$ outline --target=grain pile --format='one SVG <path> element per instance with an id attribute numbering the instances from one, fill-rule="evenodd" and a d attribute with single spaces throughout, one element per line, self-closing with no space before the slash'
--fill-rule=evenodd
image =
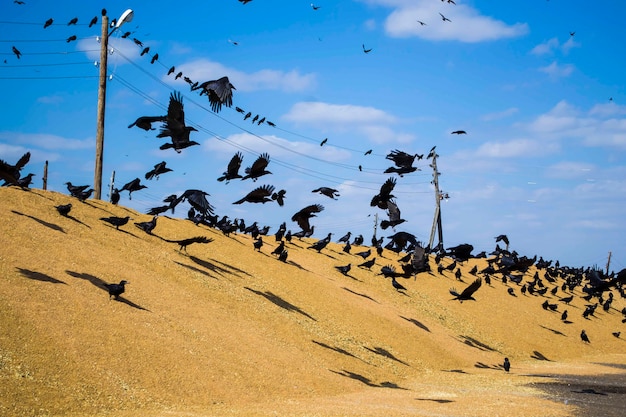
<path id="1" fill-rule="evenodd" d="M 232 233 L 228 238 L 219 231 L 184 220 L 160 216 L 152 236 L 132 224 L 152 217 L 93 199 L 83 203 L 60 193 L 2 188 L 0 198 L 0 415 L 111 416 L 223 416 L 469 415 L 563 416 L 576 411 L 570 406 L 553 402 L 532 386 L 543 373 L 616 373 L 598 362 L 626 363 L 625 340 L 611 334 L 623 327 L 620 310 L 626 305 L 618 293 L 610 312 L 599 310 L 589 320 L 582 317 L 585 302 L 578 287 L 571 305 L 559 304 L 557 313 L 541 308 L 545 298 L 554 303 L 566 293 L 542 296 L 521 295 L 519 286 L 494 279 L 475 293 L 476 301 L 450 301 L 449 287 L 461 289 L 474 279 L 469 269 L 486 266 L 485 260 L 472 259 L 460 265 L 463 282 L 458 282 L 452 272 L 435 273 L 400 281 L 408 290 L 401 294 L 379 272 L 382 265 L 396 265 L 401 255 L 386 251 L 371 270 L 356 267 L 363 259 L 342 252 L 340 244 L 331 243 L 319 253 L 306 247 L 317 239 L 293 240 L 286 264 L 270 254 L 277 244 L 269 235 L 260 253 L 253 250 L 251 236 Z M 130 282 L 120 301 L 110 300 L 102 284 L 125 280 Z M 214 240 L 208 244 L 193 244 L 184 252 L 168 241 L 204 235 Z M 119 230 L 98 219 L 114 215 L 133 219 Z M 72 202 L 70 217 L 61 217 L 53 206 Z M 341 275 L 334 266 L 353 263 L 349 276 Z M 507 375 L 500 366 L 505 356 L 511 359 L 512 369 Z M 585 329 L 592 343 L 582 343 L 578 334 Z M 569 323 L 560 320 L 564 308 L 569 309 Z M 507 294 L 507 287 L 515 288 L 516 297 Z"/>

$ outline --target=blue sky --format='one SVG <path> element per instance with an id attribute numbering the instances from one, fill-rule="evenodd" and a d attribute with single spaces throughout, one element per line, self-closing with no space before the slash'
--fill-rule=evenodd
<path id="1" fill-rule="evenodd" d="M 508 234 L 513 249 L 526 256 L 540 255 L 573 266 L 604 266 L 611 250 L 613 270 L 626 268 L 626 153 L 625 28 L 626 2 L 614 0 L 592 5 L 588 1 L 534 0 L 500 2 L 456 0 L 456 5 L 436 0 L 387 0 L 315 1 L 316 11 L 309 1 L 254 0 L 244 5 L 236 0 L 209 1 L 178 7 L 169 2 L 85 2 L 25 0 L 25 5 L 3 0 L 0 22 L 0 85 L 4 103 L 0 118 L 0 158 L 12 162 L 29 150 L 33 156 L 24 171 L 37 173 L 34 186 L 40 188 L 44 161 L 49 160 L 49 189 L 66 193 L 64 183 L 93 184 L 95 146 L 100 22 L 89 29 L 88 22 L 105 7 L 111 20 L 131 7 L 135 16 L 110 37 L 102 197 L 106 199 L 110 174 L 115 170 L 117 187 L 139 176 L 148 188 L 134 194 L 131 201 L 125 192 L 120 203 L 144 212 L 168 195 L 193 188 L 205 190 L 217 214 L 271 226 L 271 234 L 283 220 L 292 231 L 300 230 L 290 217 L 306 205 L 320 203 L 326 209 L 312 220 L 319 238 L 333 231 L 335 240 L 348 231 L 371 239 L 376 214 L 384 220 L 385 212 L 368 204 L 389 175 L 382 172 L 393 163 L 384 157 L 393 149 L 422 154 L 437 146 L 440 188 L 451 197 L 441 203 L 445 247 L 471 242 L 476 252 L 495 248 L 495 235 Z M 428 242 L 436 203 L 427 158 L 416 163 L 420 170 L 398 179 L 394 194 L 405 221 L 395 231 L 407 231 Z M 179 153 L 159 150 L 158 132 L 126 128 L 139 116 L 164 114 L 171 91 L 183 93 L 187 122 L 198 129 L 190 138 L 202 144 Z M 232 107 L 213 114 L 206 98 L 166 73 L 171 66 L 199 83 L 227 75 L 235 88 Z M 244 153 L 242 168 L 249 166 L 261 152 L 269 153 L 271 174 L 256 181 L 216 182 L 234 153 Z M 287 190 L 285 205 L 231 204 L 264 183 Z M 144 181 L 144 174 L 163 159 L 174 171 L 156 180 Z M 272 121 L 276 127 L 245 122 L 235 106 Z M 321 186 L 337 188 L 341 196 L 335 201 L 310 191 Z M 136 38 L 151 49 L 145 56 L 131 38 Z M 378 230 L 378 236 L 391 236 L 393 230 Z M 14 45 L 22 54 L 20 60 L 11 52 Z M 53 26 L 43 29 L 46 19 L 53 18 Z M 468 135 L 451 135 L 454 130 L 466 130 Z M 78 16 L 78 25 L 66 24 Z M 184 217 L 187 206 L 176 212 Z"/>

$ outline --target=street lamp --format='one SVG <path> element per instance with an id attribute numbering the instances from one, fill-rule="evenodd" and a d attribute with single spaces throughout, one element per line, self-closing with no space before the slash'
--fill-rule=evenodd
<path id="1" fill-rule="evenodd" d="M 94 199 L 101 199 L 102 179 L 103 150 L 104 142 L 104 131 L 106 96 L 107 69 L 108 47 L 108 37 L 116 31 L 123 24 L 132 20 L 134 13 L 131 9 L 127 9 L 116 23 L 109 34 L 109 21 L 105 11 L 103 8 L 102 17 L 101 42 L 99 81 L 98 95 L 97 118 L 96 145 L 96 150 L 94 180 Z"/>

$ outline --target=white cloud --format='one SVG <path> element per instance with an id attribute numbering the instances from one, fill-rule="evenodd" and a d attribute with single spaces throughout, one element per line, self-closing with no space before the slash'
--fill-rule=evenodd
<path id="1" fill-rule="evenodd" d="M 430 40 L 448 40 L 472 43 L 522 36 L 529 32 L 526 24 L 518 23 L 511 25 L 491 17 L 482 15 L 479 11 L 465 4 L 460 4 L 443 9 L 439 3 L 431 0 L 419 0 L 415 1 L 401 0 L 367 0 L 371 4 L 390 7 L 394 9 L 385 20 L 385 30 L 388 35 L 394 37 L 418 37 Z M 451 21 L 443 21 L 440 11 Z M 418 24 L 418 20 L 426 23 L 426 25 Z"/>
<path id="2" fill-rule="evenodd" d="M 502 111 L 486 114 L 482 116 L 482 120 L 487 121 L 491 121 L 498 120 L 509 117 L 519 112 L 519 108 L 513 107 Z"/>
<path id="3" fill-rule="evenodd" d="M 32 145 L 40 148 L 54 150 L 78 150 L 91 148 L 95 146 L 95 139 L 79 139 L 65 138 L 57 135 L 49 134 L 27 134 L 11 132 L 0 132 L 0 140 L 3 141 Z"/>
<path id="4" fill-rule="evenodd" d="M 545 55 L 552 54 L 559 50 L 566 56 L 570 51 L 572 49 L 581 45 L 576 42 L 571 35 L 566 42 L 562 43 L 556 38 L 552 38 L 545 42 L 535 46 L 530 52 L 531 54 L 536 55 Z"/>
<path id="5" fill-rule="evenodd" d="M 552 178 L 568 179 L 585 178 L 589 177 L 594 167 L 592 164 L 582 162 L 562 161 L 548 167 L 546 171 L 546 176 Z"/>
<path id="6" fill-rule="evenodd" d="M 252 73 L 248 73 L 224 66 L 220 63 L 204 59 L 200 59 L 177 66 L 176 70 L 181 72 L 192 80 L 202 82 L 227 76 L 238 91 L 279 90 L 277 91 L 292 92 L 306 91 L 314 87 L 316 83 L 316 75 L 312 73 L 302 74 L 298 70 L 285 71 L 269 69 L 263 69 Z M 169 77 L 170 81 L 174 78 Z"/>
<path id="7" fill-rule="evenodd" d="M 570 64 L 559 64 L 554 60 L 550 65 L 539 68 L 539 71 L 545 73 L 554 78 L 558 78 L 570 76 L 574 70 L 574 66 Z"/>
<path id="8" fill-rule="evenodd" d="M 505 142 L 487 142 L 480 146 L 476 152 L 476 156 L 482 157 L 497 158 L 533 157 L 539 155 L 545 156 L 546 155 L 554 152 L 558 149 L 556 144 L 548 144 L 538 141 L 527 139 L 515 139 Z"/>

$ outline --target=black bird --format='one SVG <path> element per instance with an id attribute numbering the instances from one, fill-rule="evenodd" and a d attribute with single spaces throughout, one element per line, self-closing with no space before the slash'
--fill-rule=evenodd
<path id="1" fill-rule="evenodd" d="M 317 6 L 312 3 L 311 2 L 311 6 L 313 10 L 317 10 L 321 7 L 319 6 Z"/>
<path id="2" fill-rule="evenodd" d="M 510 362 L 508 358 L 505 358 L 504 360 L 503 367 L 506 372 L 509 372 L 511 367 Z"/>
<path id="3" fill-rule="evenodd" d="M 76 35 L 72 35 L 66 39 L 66 43 L 69 43 L 76 40 L 77 38 L 77 36 Z"/>
<path id="4" fill-rule="evenodd" d="M 132 128 L 132 127 L 136 126 L 146 131 L 155 130 L 152 126 L 152 123 L 159 122 L 167 122 L 167 116 L 141 116 L 128 126 L 128 128 Z"/>
<path id="5" fill-rule="evenodd" d="M 202 215 L 206 216 L 214 214 L 214 209 L 205 197 L 210 194 L 203 191 L 194 189 L 189 189 L 184 192 L 180 197 L 175 197 L 170 205 L 174 207 L 184 200 L 188 201 L 190 205 Z"/>
<path id="6" fill-rule="evenodd" d="M 217 113 L 221 110 L 222 104 L 228 107 L 232 107 L 232 90 L 236 89 L 230 82 L 227 76 L 225 76 L 217 80 L 212 80 L 204 82 L 197 87 L 197 89 L 201 88 L 202 90 L 201 94 L 207 94 L 212 110 Z"/>
<path id="7" fill-rule="evenodd" d="M 253 243 L 254 249 L 260 252 L 260 250 L 263 245 L 263 243 L 262 236 L 258 236 L 257 241 L 256 239 Z"/>
<path id="8" fill-rule="evenodd" d="M 284 206 L 284 199 L 286 192 L 286 190 L 282 189 L 277 192 L 272 194 L 271 199 L 276 201 L 279 205 L 280 206 Z"/>
<path id="9" fill-rule="evenodd" d="M 72 205 L 73 204 L 69 203 L 64 205 L 60 205 L 54 206 L 60 215 L 67 217 L 71 211 Z"/>
<path id="10" fill-rule="evenodd" d="M 445 21 L 451 22 L 451 20 L 445 17 L 443 14 L 439 13 L 442 18 L 442 21 L 446 22 Z"/>
<path id="11" fill-rule="evenodd" d="M 9 183 L 11 182 L 6 181 L 1 185 L 3 186 L 16 185 L 22 188 L 23 189 L 28 189 L 31 184 L 32 184 L 33 180 L 33 176 L 36 174 L 30 173 L 25 176 L 20 178 L 19 178 L 15 184 Z"/>
<path id="12" fill-rule="evenodd" d="M 271 202 L 272 200 L 271 196 L 274 191 L 275 187 L 271 185 L 263 185 L 251 191 L 244 197 L 236 201 L 232 204 L 241 204 L 245 202 L 256 203 L 262 203 Z"/>
<path id="13" fill-rule="evenodd" d="M 162 161 L 153 166 L 155 168 L 145 174 L 145 178 L 146 180 L 150 180 L 154 178 L 158 179 L 160 175 L 168 172 L 172 172 L 173 170 L 167 167 L 166 166 L 166 162 Z"/>
<path id="14" fill-rule="evenodd" d="M 482 283 L 481 278 L 478 278 L 473 282 L 460 293 L 459 293 L 453 288 L 449 289 L 450 294 L 454 296 L 453 300 L 458 300 L 461 302 L 465 300 L 474 300 L 473 295 L 480 287 Z"/>
<path id="15" fill-rule="evenodd" d="M 308 247 L 309 249 L 313 249 L 317 250 L 318 253 L 327 246 L 330 241 L 330 237 L 332 233 L 329 233 L 327 237 L 323 239 L 321 239 L 316 242 Z"/>
<path id="16" fill-rule="evenodd" d="M 216 180 L 220 182 L 225 181 L 228 183 L 231 179 L 242 178 L 239 172 L 243 158 L 243 154 L 241 152 L 237 152 L 231 159 L 228 165 L 227 170 L 222 174 L 223 175 Z"/>
<path id="17" fill-rule="evenodd" d="M 580 337 L 583 342 L 590 343 L 590 341 L 587 335 L 585 330 L 583 329 L 581 332 Z"/>
<path id="18" fill-rule="evenodd" d="M 388 203 L 391 199 L 395 197 L 391 193 L 396 185 L 396 181 L 394 177 L 389 177 L 381 187 L 379 193 L 373 197 L 370 203 L 370 206 L 374 207 L 376 206 L 384 210 L 387 209 Z"/>
<path id="19" fill-rule="evenodd" d="M 349 264 L 341 266 L 335 266 L 336 269 L 344 275 L 346 275 L 347 276 L 351 268 L 351 264 L 349 262 Z"/>
<path id="20" fill-rule="evenodd" d="M 69 21 L 67 25 L 69 26 L 72 25 L 76 25 L 78 21 L 78 17 L 75 17 L 73 18 Z"/>
<path id="21" fill-rule="evenodd" d="M 190 135 L 191 131 L 198 131 L 193 127 L 185 125 L 184 109 L 181 92 L 173 92 L 170 96 L 166 121 L 163 125 L 161 130 L 157 137 L 159 138 L 170 137 L 172 142 L 161 145 L 160 149 L 174 148 L 179 154 L 183 148 L 184 149 L 190 146 L 199 145 L 199 143 L 190 140 Z"/>
<path id="22" fill-rule="evenodd" d="M 140 184 L 140 178 L 136 178 L 125 184 L 124 185 L 119 191 L 123 191 L 125 190 L 129 191 L 129 199 L 132 199 L 132 193 L 136 191 L 138 191 L 142 189 L 147 188 L 145 185 Z"/>
<path id="23" fill-rule="evenodd" d="M 88 199 L 95 190 L 92 188 L 90 188 L 84 191 L 80 192 L 79 192 L 73 197 L 76 197 L 79 201 L 83 202 Z"/>
<path id="24" fill-rule="evenodd" d="M 136 226 L 141 229 L 148 234 L 152 234 L 152 232 L 156 226 L 157 222 L 157 215 L 154 215 L 152 219 L 152 220 L 145 222 L 135 222 Z"/>
<path id="25" fill-rule="evenodd" d="M 366 261 L 358 265 L 358 267 L 370 269 L 375 263 L 376 258 L 372 258 L 372 259 Z"/>
<path id="26" fill-rule="evenodd" d="M 89 24 L 89 27 L 91 27 L 96 24 L 97 24 L 98 18 L 98 16 L 94 16 L 91 20 Z"/>
<path id="27" fill-rule="evenodd" d="M 400 150 L 396 149 L 386 155 L 386 159 L 393 161 L 396 167 L 400 169 L 411 170 L 416 170 L 416 168 L 412 166 L 416 158 L 421 159 L 422 155 L 421 156 L 416 154 L 412 155 Z"/>
<path id="28" fill-rule="evenodd" d="M 53 19 L 51 18 L 49 18 L 44 24 L 43 28 L 45 29 L 46 28 L 52 25 L 53 23 Z"/>
<path id="29" fill-rule="evenodd" d="M 564 310 L 561 316 L 561 320 L 564 321 L 566 321 L 568 316 L 568 311 L 566 310 Z"/>
<path id="30" fill-rule="evenodd" d="M 159 57 L 158 53 L 157 52 L 152 58 L 151 60 L 151 64 L 153 64 L 157 61 Z"/>
<path id="31" fill-rule="evenodd" d="M 339 243 L 344 242 L 348 243 L 351 236 L 351 232 L 349 231 L 337 241 Z"/>
<path id="32" fill-rule="evenodd" d="M 406 220 L 401 218 L 401 214 L 399 209 L 395 202 L 391 200 L 387 202 L 387 213 L 389 217 L 389 220 L 382 220 L 380 224 L 381 229 L 385 230 L 389 227 L 396 228 L 394 227 L 406 221 Z"/>
<path id="33" fill-rule="evenodd" d="M 119 230 L 119 227 L 127 224 L 130 219 L 130 216 L 122 217 L 110 216 L 112 217 L 103 217 L 99 219 L 103 221 L 104 221 L 111 224 L 111 225 L 115 226 L 116 230 Z"/>
<path id="34" fill-rule="evenodd" d="M 318 213 L 324 210 L 323 206 L 319 204 L 314 204 L 306 207 L 302 209 L 296 213 L 292 216 L 291 220 L 297 223 L 304 232 L 308 232 L 312 229 L 309 220 L 312 217 L 317 217 L 314 213 Z"/>
<path id="35" fill-rule="evenodd" d="M 397 291 L 405 291 L 406 289 L 405 287 L 396 281 L 396 277 L 391 275 L 392 285 Z"/>
<path id="36" fill-rule="evenodd" d="M 20 59 L 21 57 L 21 52 L 14 46 L 12 46 L 12 52 L 16 55 L 17 59 Z"/>
<path id="37" fill-rule="evenodd" d="M 68 190 L 72 196 L 76 197 L 79 193 L 83 192 L 89 188 L 89 185 L 78 186 L 74 186 L 71 182 L 67 182 L 65 183 L 66 185 Z"/>
<path id="38" fill-rule="evenodd" d="M 288 252 L 285 248 L 279 255 L 278 260 L 283 261 L 281 262 L 286 262 L 288 256 Z"/>
<path id="39" fill-rule="evenodd" d="M 171 68 L 169 69 L 167 74 L 168 76 L 175 72 L 175 66 L 171 66 L 173 67 L 169 67 Z"/>
<path id="40" fill-rule="evenodd" d="M 619 332 L 613 332 L 612 335 L 617 338 L 619 338 L 621 334 L 621 332 L 617 331 Z"/>
<path id="41" fill-rule="evenodd" d="M 322 146 L 327 143 L 328 139 L 329 138 L 325 138 L 325 139 L 321 141 L 320 146 Z"/>
<path id="42" fill-rule="evenodd" d="M 206 244 L 212 242 L 213 240 L 212 238 L 208 238 L 204 236 L 198 236 L 196 237 L 179 240 L 165 240 L 170 243 L 175 243 L 179 245 L 179 251 L 180 251 L 184 250 L 186 253 L 187 251 L 186 247 L 190 245 L 195 243 Z"/>
<path id="43" fill-rule="evenodd" d="M 373 50 L 371 48 L 367 49 L 365 48 L 364 44 L 362 45 L 363 51 L 363 52 L 367 54 Z"/>
<path id="44" fill-rule="evenodd" d="M 455 134 L 459 135 L 463 134 L 467 134 L 468 133 L 464 130 L 457 130 L 452 132 L 451 133 L 451 134 Z"/>
<path id="45" fill-rule="evenodd" d="M 258 114 L 254 116 L 251 122 L 253 124 L 259 120 L 259 116 Z"/>
<path id="46" fill-rule="evenodd" d="M 363 259 L 367 259 L 371 254 L 371 249 L 366 250 L 368 251 L 364 251 L 356 253 L 354 254 L 363 258 Z"/>
<path id="47" fill-rule="evenodd" d="M 244 121 L 251 117 L 252 115 L 252 113 L 251 112 L 247 112 L 249 113 L 245 114 L 243 121 L 244 119 Z"/>
<path id="48" fill-rule="evenodd" d="M 14 165 L 12 165 L 0 159 L 0 179 L 2 179 L 8 184 L 20 186 L 19 184 L 19 180 L 21 176 L 21 171 L 25 165 L 29 162 L 31 156 L 30 152 L 26 152 Z"/>
<path id="49" fill-rule="evenodd" d="M 246 175 L 241 179 L 244 180 L 251 178 L 255 181 L 261 176 L 268 174 L 271 174 L 271 172 L 266 170 L 270 160 L 268 153 L 264 153 L 259 156 L 251 166 L 246 168 L 245 171 Z"/>
<path id="50" fill-rule="evenodd" d="M 338 194 L 338 190 L 328 187 L 320 187 L 311 191 L 314 193 L 319 193 L 328 197 L 336 200 L 336 197 L 340 196 L 340 194 Z"/>
<path id="51" fill-rule="evenodd" d="M 109 298 L 113 297 L 113 298 L 117 300 L 121 294 L 125 293 L 125 285 L 129 285 L 129 282 L 125 280 L 121 280 L 119 284 L 111 283 L 106 283 L 104 284 L 107 289 L 109 294 Z"/>
<path id="52" fill-rule="evenodd" d="M 110 202 L 114 205 L 116 205 L 119 203 L 121 196 L 118 189 L 117 188 L 113 188 L 110 198 Z"/>
<path id="53" fill-rule="evenodd" d="M 507 248 L 508 248 L 510 242 L 507 236 L 508 235 L 502 234 L 496 237 L 495 238 L 496 243 L 500 242 L 500 241 L 504 242 Z"/>
<path id="54" fill-rule="evenodd" d="M 270 253 L 273 255 L 280 255 L 285 249 L 285 242 L 283 241 L 281 241 L 279 245 Z"/>
<path id="55" fill-rule="evenodd" d="M 250 2 L 251 1 L 253 0 L 239 0 L 239 2 L 240 2 L 244 5 Z"/>

